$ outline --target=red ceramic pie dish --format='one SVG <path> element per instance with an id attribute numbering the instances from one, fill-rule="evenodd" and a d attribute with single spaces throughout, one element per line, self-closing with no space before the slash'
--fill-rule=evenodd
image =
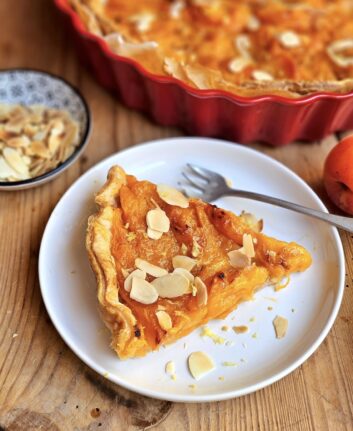
<path id="1" fill-rule="evenodd" d="M 157 123 L 167 126 L 178 126 L 193 135 L 220 137 L 243 143 L 261 141 L 274 145 L 284 145 L 295 140 L 311 141 L 321 139 L 329 133 L 353 129 L 353 93 L 339 94 L 322 92 L 295 99 L 273 95 L 253 97 L 243 97 L 220 90 L 201 90 L 193 88 L 181 81 L 167 76 L 160 76 L 150 73 L 134 60 L 114 54 L 104 40 L 86 30 L 78 15 L 69 6 L 67 0 L 53 0 L 71 31 L 79 55 L 91 70 L 99 83 L 116 95 L 129 107 L 149 114 Z"/>

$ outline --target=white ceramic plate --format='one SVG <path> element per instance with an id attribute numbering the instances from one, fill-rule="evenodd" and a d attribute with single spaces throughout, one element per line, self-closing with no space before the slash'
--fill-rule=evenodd
<path id="1" fill-rule="evenodd" d="M 344 276 L 344 260 L 341 242 L 335 228 L 307 217 L 261 203 L 235 198 L 225 198 L 218 201 L 218 205 L 237 212 L 244 210 L 254 213 L 265 220 L 264 233 L 289 241 L 296 241 L 303 245 L 313 254 L 313 265 L 305 273 L 292 276 L 290 286 L 276 293 L 270 286 L 257 293 L 254 301 L 242 304 L 224 320 L 212 321 L 209 326 L 228 341 L 227 345 L 214 344 L 210 338 L 200 338 L 200 329 L 176 343 L 140 359 L 120 361 L 109 346 L 109 335 L 98 316 L 95 280 L 89 266 L 84 244 L 87 217 L 95 211 L 93 196 L 104 182 L 110 165 L 119 164 L 128 172 L 157 183 L 177 185 L 182 167 L 190 161 L 219 172 L 232 180 L 233 184 L 240 188 L 275 196 L 325 211 L 324 205 L 309 187 L 296 175 L 280 163 L 260 153 L 243 146 L 206 138 L 177 138 L 157 141 L 132 148 L 109 157 L 84 174 L 64 195 L 51 215 L 42 240 L 39 263 L 39 274 L 43 298 L 49 314 L 58 331 L 69 346 L 87 365 L 117 384 L 144 395 L 174 401 L 215 401 L 240 396 L 262 388 L 285 376 L 305 361 L 317 348 L 330 330 L 338 311 L 342 299 Z M 217 368 L 198 382 L 192 379 L 187 368 L 187 356 L 197 350 L 205 351 L 214 358 Z M 288 335 L 280 340 L 275 338 L 272 321 L 277 314 L 289 319 Z M 247 334 L 237 335 L 232 330 L 225 332 L 220 329 L 224 325 L 248 325 L 250 330 Z M 173 381 L 163 370 L 168 360 L 175 360 L 177 380 Z M 226 361 L 235 362 L 238 366 L 231 367 L 221 365 Z"/>

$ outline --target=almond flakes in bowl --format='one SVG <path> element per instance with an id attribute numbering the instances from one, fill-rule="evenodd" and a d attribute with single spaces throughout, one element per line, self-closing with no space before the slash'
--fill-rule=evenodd
<path id="1" fill-rule="evenodd" d="M 79 125 L 67 111 L 47 107 L 40 105 L 33 105 L 29 106 L 0 104 L 0 181 L 7 182 L 22 181 L 40 176 L 54 169 L 70 157 L 80 141 Z"/>

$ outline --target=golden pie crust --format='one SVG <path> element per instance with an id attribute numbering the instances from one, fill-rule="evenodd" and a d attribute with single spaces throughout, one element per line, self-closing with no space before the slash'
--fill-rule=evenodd
<path id="1" fill-rule="evenodd" d="M 107 182 L 95 197 L 99 212 L 89 217 L 86 244 L 91 265 L 97 280 L 99 306 L 102 318 L 112 334 L 111 346 L 121 359 L 143 356 L 161 346 L 174 342 L 211 319 L 222 318 L 235 309 L 240 302 L 251 299 L 255 291 L 266 284 L 278 282 L 293 272 L 306 270 L 311 265 L 311 257 L 308 251 L 294 242 L 288 243 L 269 237 L 250 228 L 241 217 L 197 199 L 190 199 L 187 208 L 168 204 L 161 198 L 155 185 L 147 181 L 139 181 L 134 177 L 126 174 L 122 168 L 114 165 L 109 172 Z M 130 297 L 124 286 L 127 271 L 135 270 L 136 258 L 142 259 L 171 273 L 175 256 L 188 256 L 197 262 L 191 272 L 193 277 L 200 277 L 196 283 L 197 293 L 194 297 L 192 292 L 172 298 L 159 297 L 154 303 L 144 304 Z M 165 213 L 170 221 L 170 228 L 158 239 L 151 239 L 147 234 L 146 214 L 157 207 Z M 250 265 L 240 268 L 231 265 L 228 253 L 244 245 L 244 233 L 253 241 L 254 255 Z M 153 283 L 154 277 L 147 275 L 147 281 Z M 204 285 L 207 290 L 202 292 L 202 303 L 199 295 Z"/>
<path id="2" fill-rule="evenodd" d="M 267 1 L 255 0 L 147 0 L 142 2 L 121 0 L 69 0 L 70 5 L 77 13 L 88 31 L 105 39 L 111 50 L 120 55 L 133 58 L 149 71 L 159 75 L 171 76 L 199 89 L 219 89 L 247 97 L 270 94 L 292 97 L 297 97 L 318 92 L 346 93 L 353 90 L 353 2 L 349 0 L 303 0 L 291 1 L 271 0 Z"/>

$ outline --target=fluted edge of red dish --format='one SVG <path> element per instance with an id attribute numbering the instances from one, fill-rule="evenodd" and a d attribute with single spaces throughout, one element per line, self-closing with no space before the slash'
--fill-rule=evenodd
<path id="1" fill-rule="evenodd" d="M 243 143 L 261 141 L 277 146 L 287 144 L 295 140 L 315 141 L 333 132 L 353 129 L 353 92 L 343 94 L 322 92 L 294 99 L 275 95 L 265 95 L 254 97 L 243 97 L 221 90 L 202 90 L 194 88 L 181 81 L 171 77 L 156 75 L 146 70 L 135 60 L 114 54 L 103 39 L 87 31 L 76 12 L 69 6 L 67 0 L 54 0 L 55 5 L 61 13 L 71 32 L 79 56 L 90 69 L 98 82 L 121 99 L 128 107 L 142 111 L 150 115 L 157 123 L 167 126 L 179 126 L 192 135 L 220 137 Z"/>

